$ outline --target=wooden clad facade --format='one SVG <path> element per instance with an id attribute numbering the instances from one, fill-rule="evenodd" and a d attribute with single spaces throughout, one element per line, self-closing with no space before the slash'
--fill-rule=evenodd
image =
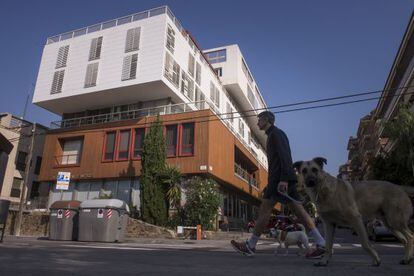
<path id="1" fill-rule="evenodd" d="M 258 199 L 262 190 L 267 183 L 267 171 L 255 158 L 229 129 L 209 110 L 204 110 L 161 116 L 164 126 L 177 125 L 178 130 L 182 124 L 194 123 L 194 141 L 192 154 L 180 154 L 179 149 L 176 156 L 167 157 L 167 162 L 172 165 L 177 166 L 184 175 L 204 174 L 213 177 L 222 185 L 239 192 L 243 196 L 247 196 L 253 200 Z M 141 163 L 139 158 L 132 158 L 132 154 L 127 158 L 121 161 L 116 158 L 112 161 L 104 161 L 103 155 L 107 132 L 116 132 L 118 137 L 120 131 L 131 129 L 131 133 L 137 128 L 148 128 L 150 124 L 156 117 L 150 117 L 143 117 L 138 120 L 130 120 L 114 122 L 104 124 L 67 129 L 52 130 L 46 135 L 42 166 L 39 177 L 42 182 L 55 182 L 58 172 L 62 171 L 71 172 L 71 179 L 75 181 L 139 177 L 141 169 Z M 72 140 L 82 140 L 80 157 L 76 162 L 61 162 L 65 142 Z M 258 188 L 248 184 L 246 180 L 235 174 L 235 156 L 249 168 L 258 184 Z M 133 137 L 129 142 L 131 146 Z M 180 143 L 180 138 L 176 143 Z"/>

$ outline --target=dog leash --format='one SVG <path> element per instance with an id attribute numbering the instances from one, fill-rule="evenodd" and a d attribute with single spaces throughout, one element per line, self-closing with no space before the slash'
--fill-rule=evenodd
<path id="1" fill-rule="evenodd" d="M 279 190 L 277 191 L 283 196 L 284 196 L 293 202 L 298 204 L 302 204 L 302 201 L 299 201 L 295 199 L 290 196 L 289 196 L 287 192 L 283 192 Z"/>

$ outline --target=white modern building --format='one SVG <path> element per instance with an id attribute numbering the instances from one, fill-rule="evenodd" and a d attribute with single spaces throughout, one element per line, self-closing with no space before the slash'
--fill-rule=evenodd
<path id="1" fill-rule="evenodd" d="M 131 136 L 132 132 L 116 130 L 116 135 L 108 136 L 108 127 L 112 127 L 115 122 L 135 120 L 157 114 L 165 115 L 194 114 L 203 111 L 213 113 L 206 118 L 217 118 L 220 123 L 233 138 L 233 147 L 227 151 L 239 161 L 231 160 L 230 170 L 237 176 L 245 180 L 248 186 L 237 189 L 245 190 L 259 177 L 252 172 L 260 169 L 267 170 L 266 156 L 263 149 L 265 145 L 265 134 L 258 130 L 256 116 L 266 105 L 250 70 L 238 46 L 232 45 L 202 51 L 192 36 L 184 28 L 167 6 L 158 8 L 111 20 L 48 38 L 44 48 L 33 99 L 33 103 L 61 116 L 62 120 L 52 124 L 51 140 L 46 139 L 45 151 L 56 147 L 53 143 L 60 143 L 58 166 L 76 164 L 84 169 L 83 161 L 88 150 L 84 138 L 77 140 L 75 150 L 71 141 L 71 150 L 66 150 L 60 134 L 66 137 L 79 136 L 79 131 L 89 129 L 101 129 L 104 137 L 104 155 L 110 148 L 122 160 L 133 160 L 133 152 L 129 158 L 127 146 L 138 134 Z M 173 137 L 169 143 L 181 153 L 179 142 L 184 137 L 185 127 L 179 125 L 170 129 Z M 46 169 L 53 167 L 56 156 L 50 156 L 40 178 L 50 182 L 55 171 Z M 212 165 L 208 166 L 201 162 L 196 171 L 188 171 L 188 173 L 200 173 L 205 170 L 221 181 L 232 182 L 215 173 Z M 233 202 L 222 208 L 240 208 L 234 213 L 239 214 L 241 208 L 236 199 L 228 199 Z M 88 174 L 90 179 L 105 179 L 109 177 L 97 172 Z M 79 173 L 78 167 L 69 169 L 80 179 L 88 173 Z M 196 136 L 187 141 L 194 148 Z M 246 158 L 250 160 L 245 168 L 241 165 Z M 240 151 L 246 152 L 248 157 L 241 157 Z M 258 198 L 259 185 L 255 185 L 256 193 Z M 239 146 L 235 153 L 234 146 L 236 142 Z M 167 125 L 167 138 L 170 130 Z M 194 135 L 194 127 L 190 132 Z"/>

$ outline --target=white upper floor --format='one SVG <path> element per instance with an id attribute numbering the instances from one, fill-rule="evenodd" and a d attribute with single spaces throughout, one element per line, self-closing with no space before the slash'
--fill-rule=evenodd
<path id="1" fill-rule="evenodd" d="M 50 38 L 44 48 L 33 99 L 34 103 L 59 115 L 116 106 L 129 105 L 140 102 L 156 102 L 162 99 L 168 99 L 169 104 L 186 103 L 194 110 L 206 108 L 199 103 L 206 102 L 213 110 L 246 145 L 255 152 L 259 161 L 265 165 L 267 161 L 262 146 L 266 137 L 257 128 L 255 117 L 257 111 L 251 109 L 264 108 L 265 104 L 237 45 L 233 45 L 219 48 L 225 51 L 228 59 L 211 65 L 193 39 L 184 29 L 168 8 L 165 6 L 158 8 L 87 27 Z M 223 74 L 220 78 L 215 71 L 221 64 Z M 213 49 L 205 52 L 211 52 L 217 49 Z M 250 113 L 243 113 L 247 109 Z"/>

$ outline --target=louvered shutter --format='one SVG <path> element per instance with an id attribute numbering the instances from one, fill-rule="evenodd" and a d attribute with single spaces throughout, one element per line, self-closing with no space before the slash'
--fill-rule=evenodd
<path id="1" fill-rule="evenodd" d="M 125 48 L 125 52 L 135 51 L 139 49 L 140 33 L 140 29 L 139 27 L 137 28 L 131 29 L 127 31 L 126 41 Z"/>
<path id="2" fill-rule="evenodd" d="M 138 54 L 134 54 L 133 56 L 132 54 L 130 73 L 130 79 L 132 79 L 136 77 L 137 66 Z"/>
<path id="3" fill-rule="evenodd" d="M 60 68 L 65 67 L 67 62 L 68 53 L 69 49 L 69 45 L 67 45 L 59 48 L 56 64 L 55 68 L 57 69 Z"/>
<path id="4" fill-rule="evenodd" d="M 97 37 L 99 38 L 94 38 L 91 43 L 90 51 L 89 56 L 89 60 L 93 60 L 101 58 L 100 57 L 102 45 L 102 37 Z"/>
<path id="5" fill-rule="evenodd" d="M 53 82 L 52 80 L 51 94 L 60 93 L 62 92 L 63 81 L 64 77 L 64 70 L 60 70 L 62 71 L 57 71 L 54 73 Z"/>
<path id="6" fill-rule="evenodd" d="M 98 63 L 91 63 L 93 64 L 88 64 L 86 72 L 85 83 L 85 87 L 89 87 L 94 86 L 96 85 L 98 70 Z"/>
<path id="7" fill-rule="evenodd" d="M 124 57 L 122 73 L 122 78 L 120 79 L 125 80 L 133 79 L 136 77 L 137 63 L 138 54 L 134 54 L 129 56 Z"/>
<path id="8" fill-rule="evenodd" d="M 131 65 L 132 56 L 128 56 L 124 57 L 122 73 L 122 80 L 128 80 L 130 75 Z"/>

